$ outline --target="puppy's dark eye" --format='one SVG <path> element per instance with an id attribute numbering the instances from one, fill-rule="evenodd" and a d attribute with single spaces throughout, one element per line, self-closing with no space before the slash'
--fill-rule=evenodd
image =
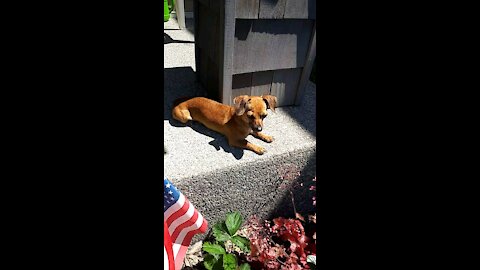
<path id="1" fill-rule="evenodd" d="M 264 119 L 266 116 L 267 115 L 261 115 L 261 119 Z"/>

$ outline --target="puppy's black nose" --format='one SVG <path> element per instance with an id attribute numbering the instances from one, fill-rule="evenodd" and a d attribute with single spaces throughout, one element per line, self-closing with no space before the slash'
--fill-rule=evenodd
<path id="1" fill-rule="evenodd" d="M 255 129 L 259 132 L 262 131 L 262 127 L 258 126 L 260 127 L 258 127 Z"/>

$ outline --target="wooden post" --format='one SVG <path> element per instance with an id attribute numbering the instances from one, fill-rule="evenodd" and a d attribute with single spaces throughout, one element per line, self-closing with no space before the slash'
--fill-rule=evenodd
<path id="1" fill-rule="evenodd" d="M 235 0 L 225 0 L 222 6 L 223 10 L 220 13 L 220 22 L 224 22 L 221 29 L 221 45 L 220 47 L 223 51 L 220 56 L 222 65 L 220 69 L 221 73 L 219 77 L 219 83 L 220 97 L 223 104 L 233 105 L 232 88 L 233 64 L 234 43 L 235 29 Z"/>
<path id="2" fill-rule="evenodd" d="M 314 24 L 312 30 L 313 34 L 310 42 L 310 46 L 306 60 L 306 62 L 303 68 L 303 69 L 298 87 L 298 92 L 297 90 L 295 101 L 295 105 L 300 105 L 303 99 L 305 88 L 310 77 L 310 76 L 313 66 L 314 61 L 316 57 L 316 24 Z"/>
<path id="3" fill-rule="evenodd" d="M 197 82 L 200 82 L 199 68 L 200 60 L 199 62 L 200 56 L 200 50 L 197 43 L 198 43 L 199 37 L 199 10 L 199 5 L 198 0 L 193 0 L 194 21 L 194 38 L 195 44 L 194 48 L 195 56 L 195 70 L 196 78 Z"/>

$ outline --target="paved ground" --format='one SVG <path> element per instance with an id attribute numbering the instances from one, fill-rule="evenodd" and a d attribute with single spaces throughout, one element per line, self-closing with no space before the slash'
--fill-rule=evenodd
<path id="1" fill-rule="evenodd" d="M 191 30 L 179 30 L 178 25 L 174 19 L 170 19 L 169 21 L 164 23 L 164 41 L 169 43 L 165 44 L 164 59 L 164 68 L 183 67 L 192 67 L 195 71 L 194 44 L 194 39 L 193 28 L 188 28 Z M 188 20 L 187 26 L 192 25 L 192 21 Z"/>

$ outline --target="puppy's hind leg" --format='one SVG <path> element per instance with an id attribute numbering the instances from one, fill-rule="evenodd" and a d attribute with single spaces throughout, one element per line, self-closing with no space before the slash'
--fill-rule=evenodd
<path id="1" fill-rule="evenodd" d="M 192 120 L 192 118 L 188 109 L 180 109 L 177 105 L 172 111 L 172 117 L 177 120 L 184 124 L 185 124 L 190 120 Z"/>

